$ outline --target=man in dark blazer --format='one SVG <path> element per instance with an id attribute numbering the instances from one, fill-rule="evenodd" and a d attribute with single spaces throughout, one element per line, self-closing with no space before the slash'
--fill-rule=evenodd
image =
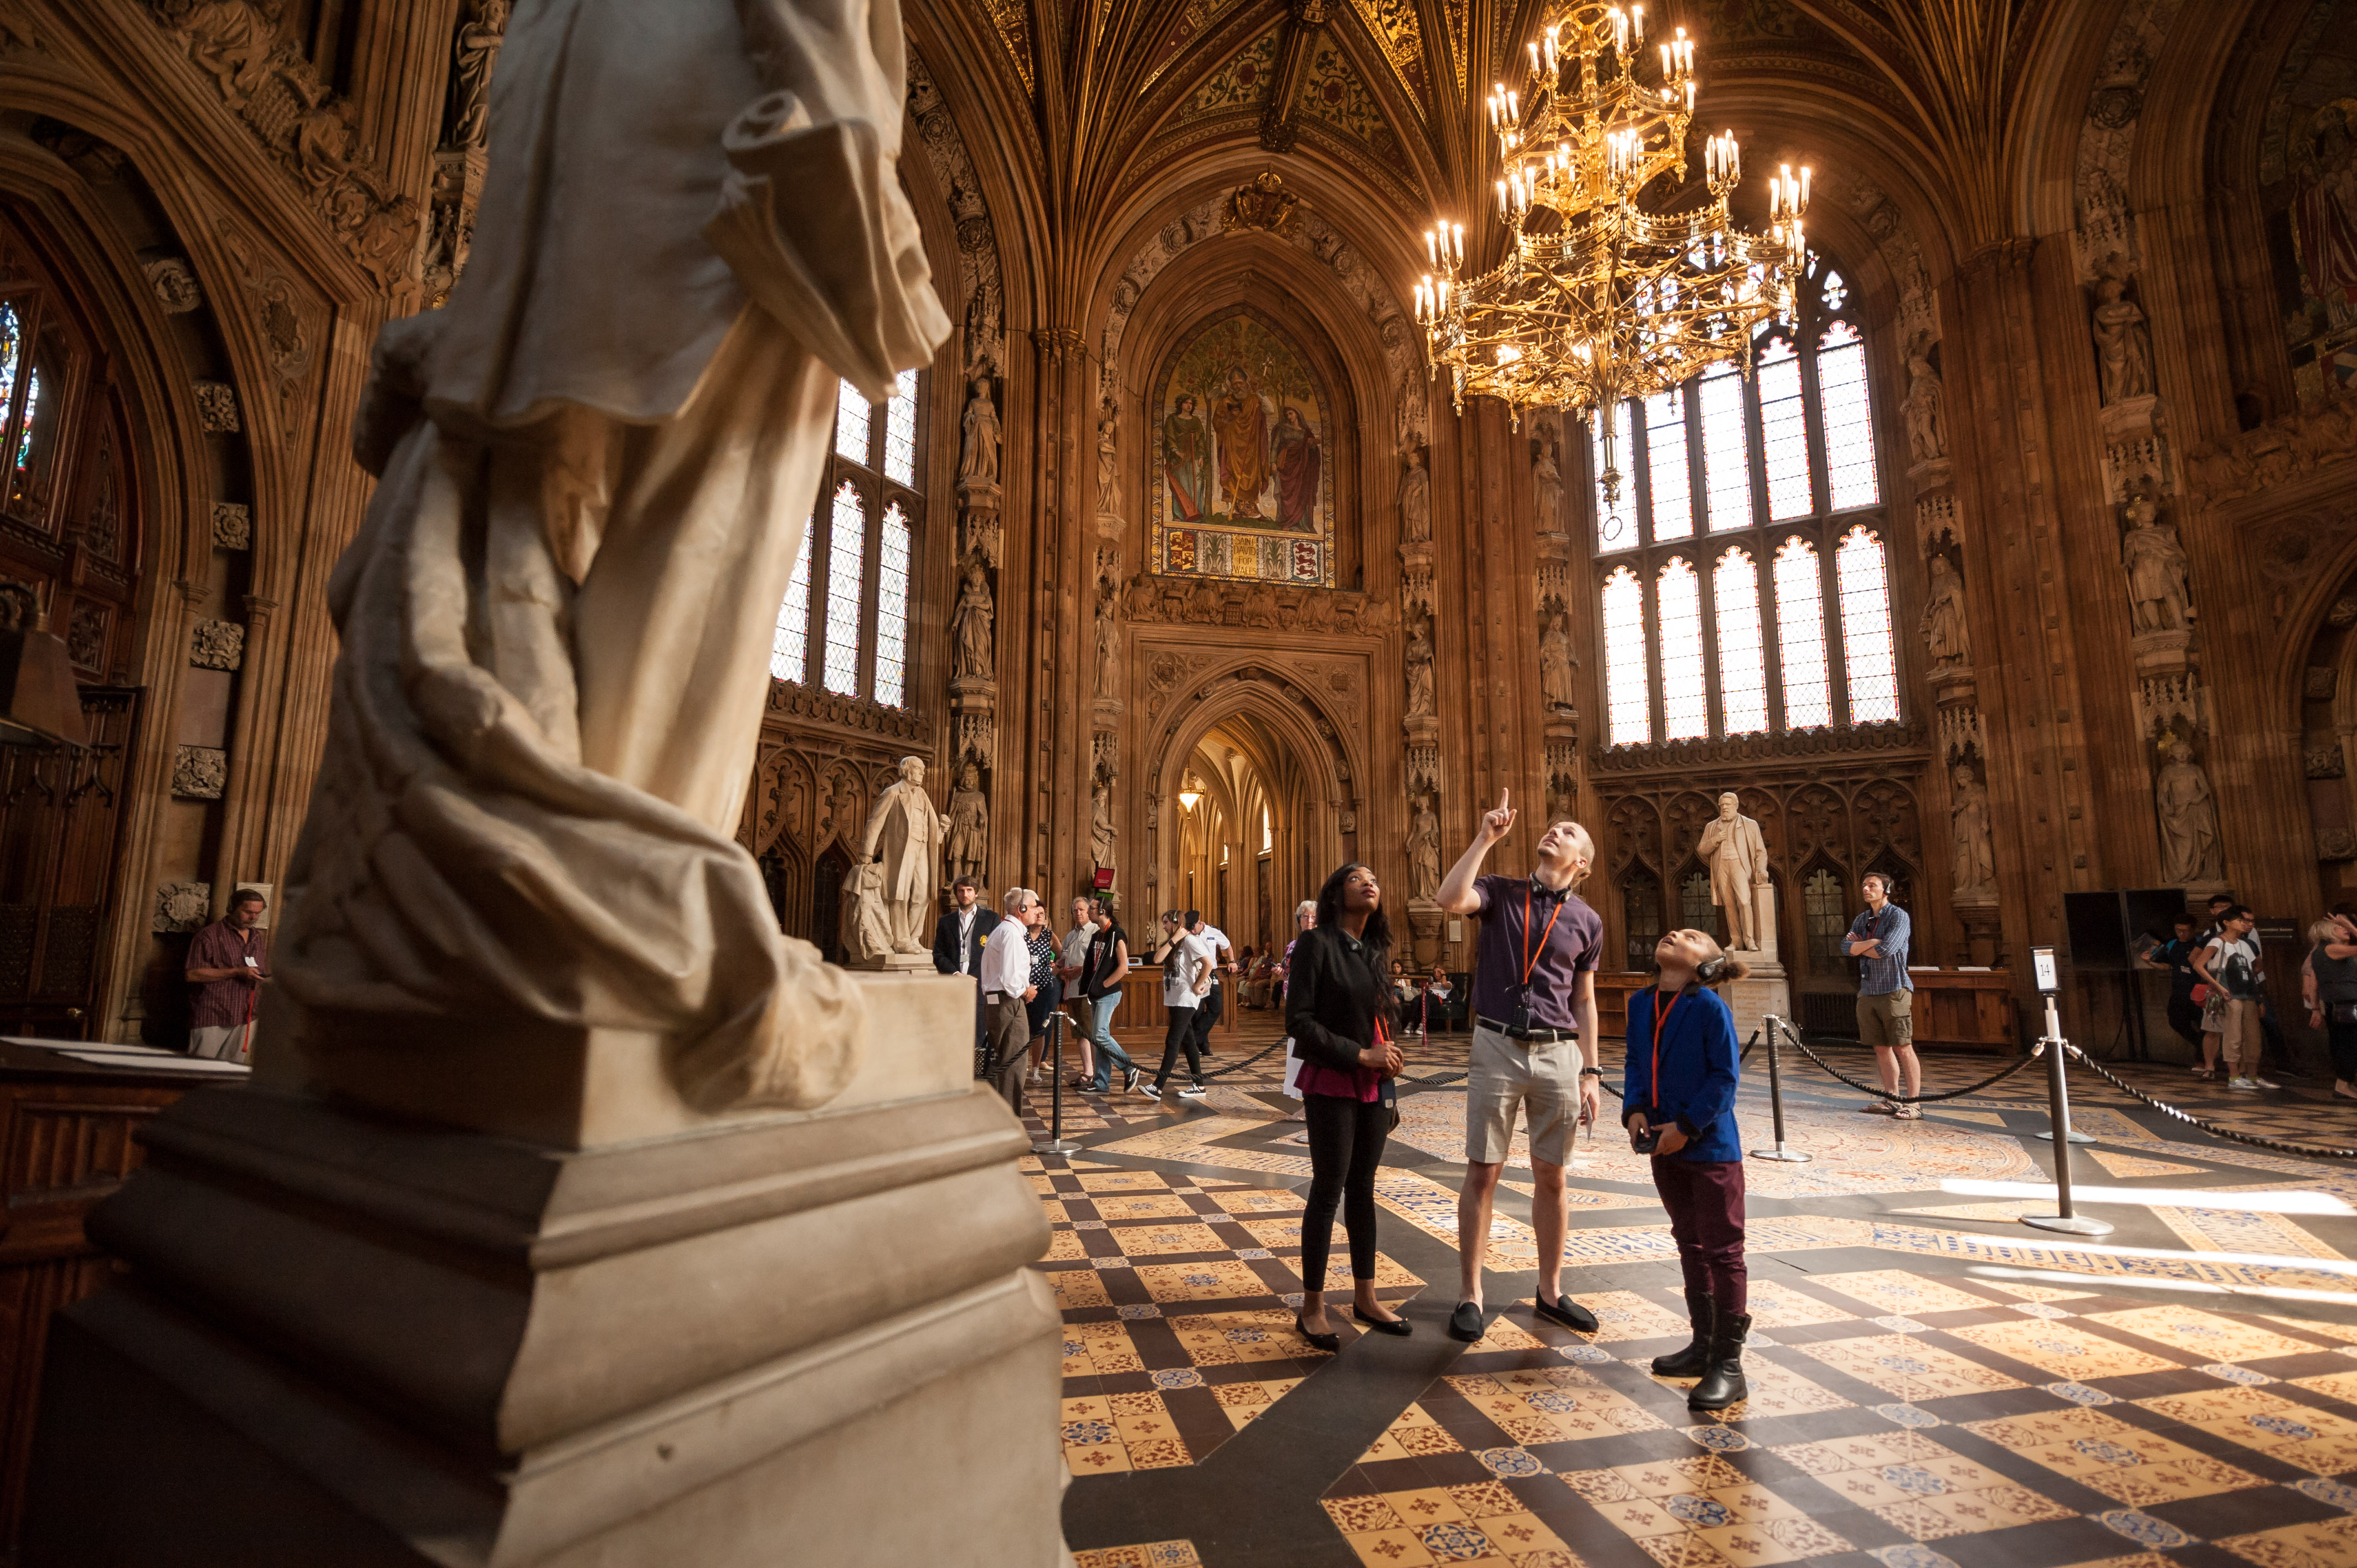
<path id="1" fill-rule="evenodd" d="M 980 887 L 973 877 L 962 875 L 952 886 L 954 908 L 938 918 L 931 955 L 939 973 L 979 976 L 983 939 L 999 923 L 1000 916 L 979 898 Z"/>
<path id="2" fill-rule="evenodd" d="M 974 1044 L 978 1061 L 987 1040 L 987 1017 L 980 983 L 983 940 L 1000 921 L 1001 916 L 980 898 L 980 885 L 970 875 L 960 875 L 952 885 L 953 908 L 939 917 L 931 953 L 937 971 L 945 975 L 961 974 L 976 977 Z"/>

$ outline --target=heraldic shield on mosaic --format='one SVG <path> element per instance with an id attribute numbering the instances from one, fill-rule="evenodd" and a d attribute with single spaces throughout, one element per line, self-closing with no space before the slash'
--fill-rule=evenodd
<path id="1" fill-rule="evenodd" d="M 1334 586 L 1330 406 L 1320 381 L 1298 348 L 1259 313 L 1241 308 L 1200 326 L 1180 343 L 1159 384 L 1155 408 L 1154 568 L 1158 572 Z"/>

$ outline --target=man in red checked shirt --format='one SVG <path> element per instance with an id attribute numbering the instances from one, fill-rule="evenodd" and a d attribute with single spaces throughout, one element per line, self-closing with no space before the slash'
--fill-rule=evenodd
<path id="1" fill-rule="evenodd" d="M 269 978 L 267 933 L 257 925 L 267 905 L 263 894 L 249 888 L 233 894 L 225 918 L 201 929 L 191 940 L 184 972 L 194 993 L 190 1054 L 233 1061 L 245 1059 L 260 983 Z"/>
<path id="2" fill-rule="evenodd" d="M 1534 1315 L 1577 1332 L 1593 1334 L 1599 1326 L 1594 1315 L 1561 1293 L 1559 1278 L 1569 1218 L 1565 1176 L 1577 1125 L 1594 1119 L 1600 1101 L 1599 1037 L 1594 983 L 1602 946 L 1601 918 L 1574 890 L 1591 871 L 1595 852 L 1589 833 L 1566 818 L 1548 823 L 1536 844 L 1536 863 L 1529 878 L 1479 875 L 1486 854 L 1510 832 L 1516 816 L 1502 790 L 1499 806 L 1486 814 L 1475 840 L 1443 880 L 1436 901 L 1449 914 L 1480 914 L 1482 923 L 1472 987 L 1473 1030 L 1468 1086 L 1467 1173 L 1458 1201 L 1461 1298 L 1448 1328 L 1453 1337 L 1473 1343 L 1486 1333 L 1482 1273 L 1496 1187 L 1509 1155 L 1518 1113 L 1527 1110 L 1534 1191 L 1530 1208 L 1539 1258 Z"/>

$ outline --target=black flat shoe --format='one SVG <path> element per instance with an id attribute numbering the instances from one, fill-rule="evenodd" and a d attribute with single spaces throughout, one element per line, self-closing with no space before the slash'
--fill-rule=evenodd
<path id="1" fill-rule="evenodd" d="M 1553 1303 L 1542 1298 L 1534 1298 L 1534 1309 L 1537 1315 L 1581 1334 L 1594 1334 L 1599 1327 L 1598 1317 L 1565 1294 Z"/>
<path id="2" fill-rule="evenodd" d="M 1297 1314 L 1296 1323 L 1297 1331 L 1315 1348 L 1330 1353 L 1338 1352 L 1340 1347 L 1340 1336 L 1331 1332 L 1321 1334 L 1308 1330 L 1301 1316 Z"/>
<path id="3" fill-rule="evenodd" d="M 1376 1318 L 1353 1306 L 1353 1316 L 1358 1322 L 1367 1326 L 1372 1331 L 1396 1337 L 1407 1337 L 1413 1333 L 1412 1325 L 1404 1319 L 1384 1320 Z"/>
<path id="4" fill-rule="evenodd" d="M 1454 1310 L 1447 1330 L 1452 1337 L 1467 1343 L 1478 1342 L 1487 1330 L 1481 1307 L 1469 1301 L 1462 1303 Z"/>

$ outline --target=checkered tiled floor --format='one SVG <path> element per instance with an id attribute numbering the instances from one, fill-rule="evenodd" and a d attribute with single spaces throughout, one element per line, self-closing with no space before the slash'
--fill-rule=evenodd
<path id="1" fill-rule="evenodd" d="M 1575 1167 L 1567 1284 L 1603 1321 L 1587 1338 L 1530 1314 L 1529 1171 L 1510 1167 L 1491 1235 L 1489 1336 L 1460 1348 L 1439 1333 L 1456 1294 L 1455 1193 L 1462 1169 L 1460 1093 L 1410 1095 L 1379 1186 L 1382 1292 L 1417 1325 L 1412 1340 L 1365 1339 L 1345 1326 L 1340 1356 L 1317 1353 L 1292 1330 L 1307 1158 L 1271 1058 L 1192 1105 L 1067 1095 L 1065 1130 L 1083 1149 L 1027 1163 L 1055 1233 L 1043 1270 L 1065 1313 L 1066 1528 L 1081 1568 L 1467 1563 L 1518 1568 L 1738 1568 L 1806 1561 L 1857 1568 L 2349 1568 L 2357 1563 L 2357 1171 L 2193 1136 L 2095 1083 L 2075 1087 L 2080 1126 L 2102 1140 L 2074 1152 L 2083 1189 L 2203 1189 L 2216 1204 L 2091 1205 L 2120 1229 L 2091 1244 L 2019 1225 L 2049 1200 L 1943 1190 L 1942 1184 L 2047 1182 L 2042 1075 L 2029 1072 L 1906 1124 L 1857 1113 L 1857 1096 L 1809 1069 L 1788 1077 L 1788 1133 L 1811 1165 L 1749 1164 L 1754 1328 L 1748 1402 L 1705 1419 L 1645 1363 L 1684 1339 L 1675 1269 L 1644 1165 L 1607 1137 Z M 2311 1101 L 2192 1093 L 2181 1069 L 2124 1072 L 2156 1093 L 2255 1133 L 2357 1144 L 2357 1115 Z M 1927 1063 L 1928 1088 L 1973 1081 L 1995 1064 L 1982 1058 Z M 1440 1038 L 1411 1051 L 1412 1072 L 1461 1066 L 1462 1042 Z M 1749 1079 L 1738 1113 L 1750 1144 L 1767 1127 L 1763 1087 Z M 1243 1043 L 1206 1061 L 1215 1070 L 1267 1043 L 1267 1020 L 1247 1017 Z M 2340 1214 L 2279 1213 L 2282 1192 L 2346 1206 Z M 1340 1227 L 1332 1290 L 1347 1289 Z"/>

